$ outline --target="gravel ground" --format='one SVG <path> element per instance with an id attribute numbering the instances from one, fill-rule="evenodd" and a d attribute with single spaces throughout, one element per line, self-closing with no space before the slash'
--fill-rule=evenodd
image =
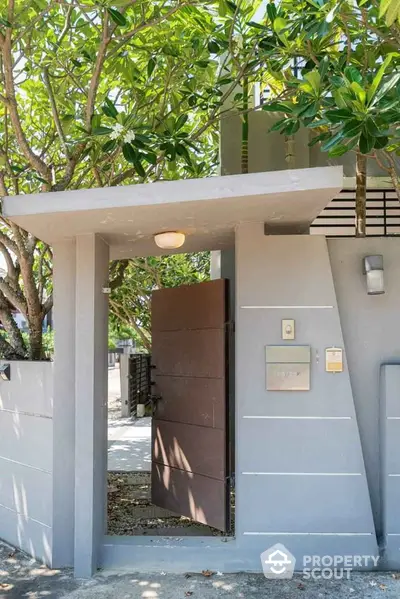
<path id="1" fill-rule="evenodd" d="M 93 579 L 86 581 L 73 579 L 71 572 L 46 569 L 21 553 L 0 542 L 0 599 L 171 599 L 178 599 L 188 597 L 195 599 L 372 599 L 384 598 L 389 599 L 400 599 L 400 578 L 398 574 L 354 573 L 349 581 L 304 581 L 299 574 L 289 581 L 275 581 L 267 580 L 261 575 L 245 574 L 227 575 L 215 573 L 177 575 L 120 573 L 110 572 L 99 572 Z"/>
<path id="2" fill-rule="evenodd" d="M 210 527 L 192 522 L 189 518 L 183 517 L 152 505 L 150 496 L 151 490 L 151 475 L 147 472 L 124 473 L 120 472 L 108 472 L 108 535 L 165 535 L 169 536 L 186 534 L 195 535 L 209 535 L 218 536 L 224 533 Z"/>

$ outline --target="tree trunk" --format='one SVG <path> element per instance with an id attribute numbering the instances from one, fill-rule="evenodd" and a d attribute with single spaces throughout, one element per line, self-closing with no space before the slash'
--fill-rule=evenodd
<path id="1" fill-rule="evenodd" d="M 356 155 L 356 189 L 355 212 L 355 231 L 356 237 L 365 237 L 366 233 L 366 199 L 367 177 L 367 157 L 358 151 Z"/>
<path id="2" fill-rule="evenodd" d="M 43 336 L 42 327 L 42 320 L 40 316 L 30 320 L 29 325 L 29 339 L 30 343 L 29 352 L 29 359 L 34 360 L 40 360 L 43 358 L 42 351 Z"/>
<path id="3" fill-rule="evenodd" d="M 288 169 L 294 169 L 295 167 L 295 139 L 294 135 L 288 135 L 290 136 L 285 136 L 285 160 Z"/>
<path id="4" fill-rule="evenodd" d="M 249 146 L 249 119 L 248 108 L 249 104 L 248 100 L 249 90 L 248 78 L 246 76 L 243 80 L 243 104 L 242 127 L 242 133 L 241 156 L 241 173 L 246 175 L 249 171 L 249 158 L 248 154 Z"/>

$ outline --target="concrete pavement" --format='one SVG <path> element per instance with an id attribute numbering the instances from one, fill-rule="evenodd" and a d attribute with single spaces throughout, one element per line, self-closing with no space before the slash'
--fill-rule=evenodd
<path id="1" fill-rule="evenodd" d="M 304 581 L 300 575 L 296 575 L 292 580 L 282 581 L 266 580 L 262 575 L 246 574 L 226 575 L 219 573 L 206 572 L 207 576 L 200 573 L 183 575 L 153 574 L 146 575 L 123 572 L 99 572 L 92 580 L 75 580 L 70 571 L 49 570 L 0 542 L 0 599 L 178 599 L 188 597 L 195 599 L 352 599 L 397 599 L 400 595 L 400 581 L 397 576 L 389 573 L 380 574 L 372 573 L 354 573 L 350 580 L 332 580 Z"/>
<path id="2" fill-rule="evenodd" d="M 147 417 L 133 421 L 129 418 L 120 418 L 121 407 L 120 394 L 120 376 L 119 367 L 114 368 L 110 368 L 108 374 L 108 391 L 109 409 L 108 432 L 108 471 L 123 471 L 127 472 L 140 471 L 151 471 L 151 418 Z"/>

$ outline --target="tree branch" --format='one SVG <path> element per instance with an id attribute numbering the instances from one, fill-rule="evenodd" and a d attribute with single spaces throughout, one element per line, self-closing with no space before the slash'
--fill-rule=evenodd
<path id="1" fill-rule="evenodd" d="M 91 130 L 91 120 L 93 115 L 100 78 L 105 59 L 107 47 L 110 41 L 109 33 L 108 16 L 108 12 L 104 10 L 103 19 L 102 39 L 98 51 L 94 68 L 90 82 L 86 110 L 86 128 L 89 133 Z"/>
<path id="2" fill-rule="evenodd" d="M 57 132 L 60 139 L 60 142 L 63 149 L 66 157 L 69 158 L 69 151 L 64 132 L 61 123 L 55 99 L 50 79 L 48 67 L 43 68 L 43 78 L 48 94 L 53 117 Z"/>
<path id="3" fill-rule="evenodd" d="M 8 301 L 18 310 L 26 317 L 28 316 L 27 306 L 24 297 L 16 292 L 5 280 L 3 277 L 0 277 L 0 290 Z"/>
<path id="4" fill-rule="evenodd" d="M 44 179 L 51 182 L 51 174 L 50 170 L 41 158 L 33 151 L 28 142 L 21 123 L 16 98 L 13 71 L 12 39 L 11 36 L 12 28 L 8 27 L 6 31 L 5 39 L 2 45 L 2 51 L 4 70 L 5 87 L 10 116 L 17 142 L 21 150 L 25 157 L 34 169 L 41 174 Z M 14 6 L 14 0 L 9 0 L 8 19 L 13 24 Z"/>

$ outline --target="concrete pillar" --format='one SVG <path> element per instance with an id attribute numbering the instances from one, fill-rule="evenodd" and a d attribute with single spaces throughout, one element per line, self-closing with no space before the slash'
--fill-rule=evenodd
<path id="1" fill-rule="evenodd" d="M 129 394 L 129 361 L 130 357 L 129 348 L 124 348 L 124 353 L 120 354 L 120 377 L 121 399 L 121 417 L 126 418 L 130 417 Z"/>
<path id="2" fill-rule="evenodd" d="M 221 256 L 222 252 L 217 250 L 213 251 L 211 251 L 210 256 L 210 278 L 211 280 L 220 279 L 221 277 Z"/>
<path id="3" fill-rule="evenodd" d="M 66 242 L 56 244 L 53 248 L 53 261 L 55 348 L 53 404 L 53 500 L 52 535 L 52 568 L 73 566 L 74 544 L 74 504 L 75 482 L 75 280 L 76 248 L 74 239 Z"/>
<path id="4" fill-rule="evenodd" d="M 98 554 L 106 526 L 107 427 L 107 386 L 108 364 L 108 296 L 101 291 L 107 285 L 109 262 L 109 247 L 99 235 L 90 234 L 77 236 L 76 243 L 76 377 L 75 384 L 76 406 L 75 439 L 75 548 L 74 557 L 75 577 L 90 577 L 98 566 Z"/>

